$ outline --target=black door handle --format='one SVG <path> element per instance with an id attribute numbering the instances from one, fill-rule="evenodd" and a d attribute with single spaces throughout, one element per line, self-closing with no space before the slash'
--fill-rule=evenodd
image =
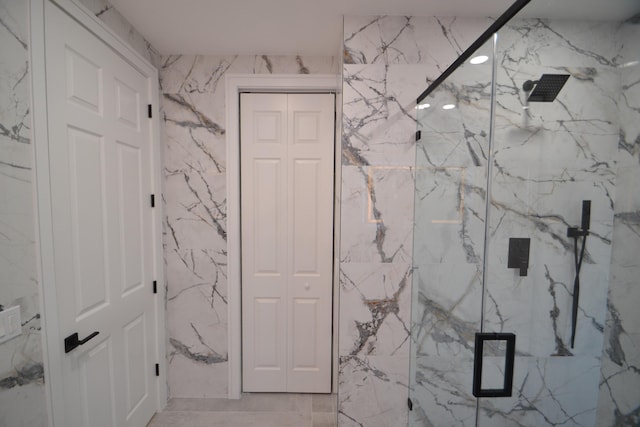
<path id="1" fill-rule="evenodd" d="M 79 341 L 78 333 L 74 333 L 64 339 L 65 353 L 68 353 L 77 347 L 84 344 L 99 334 L 99 332 L 95 331 L 84 339 Z"/>
<path id="2" fill-rule="evenodd" d="M 512 333 L 475 333 L 475 340 L 474 368 L 473 377 L 473 388 L 472 392 L 475 397 L 508 397 L 512 396 L 512 388 L 514 371 L 515 343 L 516 336 Z M 484 341 L 506 341 L 505 369 L 503 387 L 500 389 L 482 389 L 482 378 Z"/>

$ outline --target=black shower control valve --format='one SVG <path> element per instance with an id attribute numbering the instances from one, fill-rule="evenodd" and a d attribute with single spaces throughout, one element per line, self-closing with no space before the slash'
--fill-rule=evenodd
<path id="1" fill-rule="evenodd" d="M 522 277 L 527 276 L 527 272 L 529 265 L 530 238 L 509 238 L 508 268 L 515 268 L 519 270 L 519 275 Z"/>

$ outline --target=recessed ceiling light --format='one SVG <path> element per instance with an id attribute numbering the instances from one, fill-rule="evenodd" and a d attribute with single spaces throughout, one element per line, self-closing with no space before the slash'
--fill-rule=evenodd
<path id="1" fill-rule="evenodd" d="M 454 109 L 455 107 L 455 105 L 453 104 L 446 104 L 442 106 L 442 109 L 447 110 Z"/>
<path id="2" fill-rule="evenodd" d="M 425 109 L 430 107 L 430 104 L 426 103 L 424 104 L 418 104 L 416 107 L 416 109 L 420 110 Z"/>
<path id="3" fill-rule="evenodd" d="M 484 63 L 485 62 L 489 59 L 488 56 L 484 55 L 480 55 L 475 57 L 470 60 L 470 63 L 475 65 Z"/>

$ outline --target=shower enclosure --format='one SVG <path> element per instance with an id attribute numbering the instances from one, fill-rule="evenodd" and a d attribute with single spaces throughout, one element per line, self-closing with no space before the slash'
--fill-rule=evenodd
<path id="1" fill-rule="evenodd" d="M 554 18 L 553 10 L 543 19 L 531 17 L 532 1 L 423 98 L 419 97 L 416 151 L 409 424 L 417 426 L 599 426 L 640 424 L 640 395 L 637 369 L 639 357 L 636 301 L 625 298 L 640 286 L 640 136 L 640 9 L 608 21 L 580 21 Z M 549 76 L 566 75 L 560 88 Z M 553 2 L 534 11 L 556 7 Z M 513 364 L 509 356 L 515 340 Z"/>

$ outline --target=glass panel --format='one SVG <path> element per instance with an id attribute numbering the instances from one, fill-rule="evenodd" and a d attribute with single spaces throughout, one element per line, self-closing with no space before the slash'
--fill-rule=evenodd
<path id="1" fill-rule="evenodd" d="M 479 398 L 478 426 L 596 425 L 602 355 L 607 312 L 607 295 L 610 285 L 615 200 L 620 193 L 617 184 L 620 160 L 626 154 L 619 137 L 626 132 L 621 121 L 621 78 L 628 68 L 620 68 L 622 42 L 621 35 L 631 23 L 522 18 L 516 17 L 499 31 L 496 53 L 497 68 L 494 154 L 491 172 L 489 222 L 483 332 L 511 332 L 517 335 L 513 396 L 509 398 Z M 531 238 L 529 266 L 523 277 L 518 269 L 507 268 L 509 238 Z M 589 228 L 584 257 L 580 256 L 584 237 L 568 237 L 568 227 L 574 227 L 582 234 L 583 200 L 591 201 Z M 575 345 L 571 344 L 576 265 L 581 259 Z M 555 85 L 552 75 L 570 75 L 564 86 Z M 636 109 L 634 123 L 639 119 Z"/>
<path id="2" fill-rule="evenodd" d="M 618 29 L 617 35 L 620 46 L 618 68 L 620 73 L 621 91 L 613 97 L 618 103 L 618 118 L 620 126 L 614 208 L 613 231 L 611 247 L 610 281 L 609 285 L 601 373 L 596 426 L 632 425 L 640 423 L 640 309 L 640 278 L 640 102 L 640 24 L 639 3 L 635 2 L 636 18 L 625 21 Z"/>
<path id="3" fill-rule="evenodd" d="M 416 168 L 413 294 L 411 336 L 412 340 L 410 397 L 414 406 L 410 416 L 410 425 L 457 426 L 474 426 L 476 416 L 476 400 L 472 393 L 474 334 L 480 330 L 481 312 L 486 175 L 490 114 L 493 40 L 482 46 L 472 58 L 483 55 L 488 59 L 480 64 L 464 63 L 441 85 L 417 106 L 418 126 L 422 137 L 417 143 Z"/>
<path id="4" fill-rule="evenodd" d="M 491 118 L 492 42 L 481 48 L 490 60 L 482 65 L 464 64 L 426 99 L 418 107 L 418 127 L 423 137 L 417 142 L 413 279 L 410 425 L 456 426 L 637 425 L 640 408 L 640 339 L 640 285 L 640 262 L 640 78 L 640 3 L 623 0 L 607 3 L 607 21 L 571 21 L 552 10 L 560 4 L 533 0 L 525 15 L 512 19 L 496 38 L 494 113 Z M 512 397 L 475 399 L 472 394 L 474 335 L 478 331 L 515 333 L 517 349 Z M 498 387 L 504 377 L 505 365 L 502 348 L 486 348 L 481 379 L 483 387 Z M 509 241 L 512 237 L 529 239 L 529 260 L 512 262 L 527 268 L 509 268 Z M 568 75 L 563 86 L 554 81 L 553 75 Z M 590 201 L 589 216 L 583 202 Z M 443 104 L 455 106 L 443 111 Z"/>

